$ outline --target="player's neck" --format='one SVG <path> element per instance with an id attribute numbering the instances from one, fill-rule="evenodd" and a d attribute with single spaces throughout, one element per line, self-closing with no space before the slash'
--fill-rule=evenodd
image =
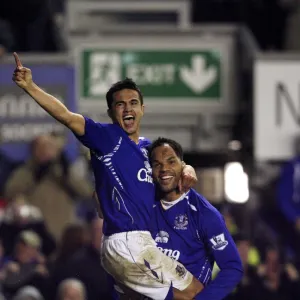
<path id="1" fill-rule="evenodd" d="M 131 140 L 137 144 L 139 143 L 139 132 L 137 132 L 131 135 L 128 135 Z"/>
<path id="2" fill-rule="evenodd" d="M 161 196 L 161 200 L 162 199 L 168 202 L 172 202 L 178 200 L 184 193 L 177 191 L 179 190 L 174 190 L 176 191 L 173 191 L 169 193 L 164 194 Z"/>

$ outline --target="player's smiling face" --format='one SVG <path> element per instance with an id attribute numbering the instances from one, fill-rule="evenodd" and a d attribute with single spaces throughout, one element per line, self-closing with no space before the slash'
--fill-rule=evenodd
<path id="1" fill-rule="evenodd" d="M 174 193 L 175 197 L 178 193 L 178 185 L 181 175 L 183 167 L 183 163 L 177 155 L 171 146 L 167 144 L 158 147 L 153 150 L 151 158 L 152 170 L 153 174 L 153 178 L 155 182 L 163 193 L 166 194 Z"/>
<path id="2" fill-rule="evenodd" d="M 112 108 L 109 114 L 112 119 L 114 123 L 118 123 L 127 133 L 133 140 L 138 139 L 139 135 L 140 122 L 142 117 L 144 113 L 144 105 L 142 105 L 138 92 L 134 90 L 128 89 L 124 89 L 114 93 L 114 99 L 112 104 Z"/>

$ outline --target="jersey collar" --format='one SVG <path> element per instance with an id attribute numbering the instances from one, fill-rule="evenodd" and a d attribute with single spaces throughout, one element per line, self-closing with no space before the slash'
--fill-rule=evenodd
<path id="1" fill-rule="evenodd" d="M 180 196 L 179 198 L 171 202 L 169 201 L 167 201 L 163 199 L 160 200 L 162 206 L 164 210 L 170 209 L 172 207 L 184 199 L 185 199 L 188 194 L 189 194 L 190 190 L 189 191 Z"/>

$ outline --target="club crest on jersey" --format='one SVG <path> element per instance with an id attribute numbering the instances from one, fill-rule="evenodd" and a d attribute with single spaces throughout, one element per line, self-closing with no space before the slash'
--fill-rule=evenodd
<path id="1" fill-rule="evenodd" d="M 214 236 L 214 237 L 210 239 L 210 243 L 211 242 L 213 246 L 211 247 L 215 250 L 221 250 L 225 249 L 228 244 L 228 242 L 225 238 L 224 233 L 221 234 L 216 236 Z"/>
<path id="2" fill-rule="evenodd" d="M 169 234 L 168 233 L 164 231 L 160 231 L 159 234 L 158 232 L 155 238 L 155 242 L 158 243 L 168 243 L 169 238 Z"/>
<path id="3" fill-rule="evenodd" d="M 177 216 L 176 216 L 175 220 L 175 224 L 174 229 L 182 230 L 186 230 L 187 228 L 188 223 L 188 219 L 186 214 L 181 214 Z"/>

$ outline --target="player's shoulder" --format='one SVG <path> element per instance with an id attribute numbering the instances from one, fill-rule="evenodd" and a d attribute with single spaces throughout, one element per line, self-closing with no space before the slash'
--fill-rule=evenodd
<path id="1" fill-rule="evenodd" d="M 204 220 L 213 218 L 222 219 L 222 216 L 218 210 L 202 195 L 197 192 L 193 189 L 191 189 L 188 195 L 188 199 L 189 205 L 194 207 L 194 211 L 197 211 L 198 215 L 200 215 L 201 219 Z"/>
<path id="2" fill-rule="evenodd" d="M 139 145 L 144 148 L 147 148 L 151 143 L 152 142 L 148 139 L 144 137 L 139 137 Z"/>
<path id="3" fill-rule="evenodd" d="M 88 125 L 101 129 L 113 130 L 117 130 L 121 129 L 120 126 L 117 125 L 112 123 L 105 123 L 97 121 L 94 120 L 86 116 L 84 116 L 85 122 L 88 127 Z"/>

